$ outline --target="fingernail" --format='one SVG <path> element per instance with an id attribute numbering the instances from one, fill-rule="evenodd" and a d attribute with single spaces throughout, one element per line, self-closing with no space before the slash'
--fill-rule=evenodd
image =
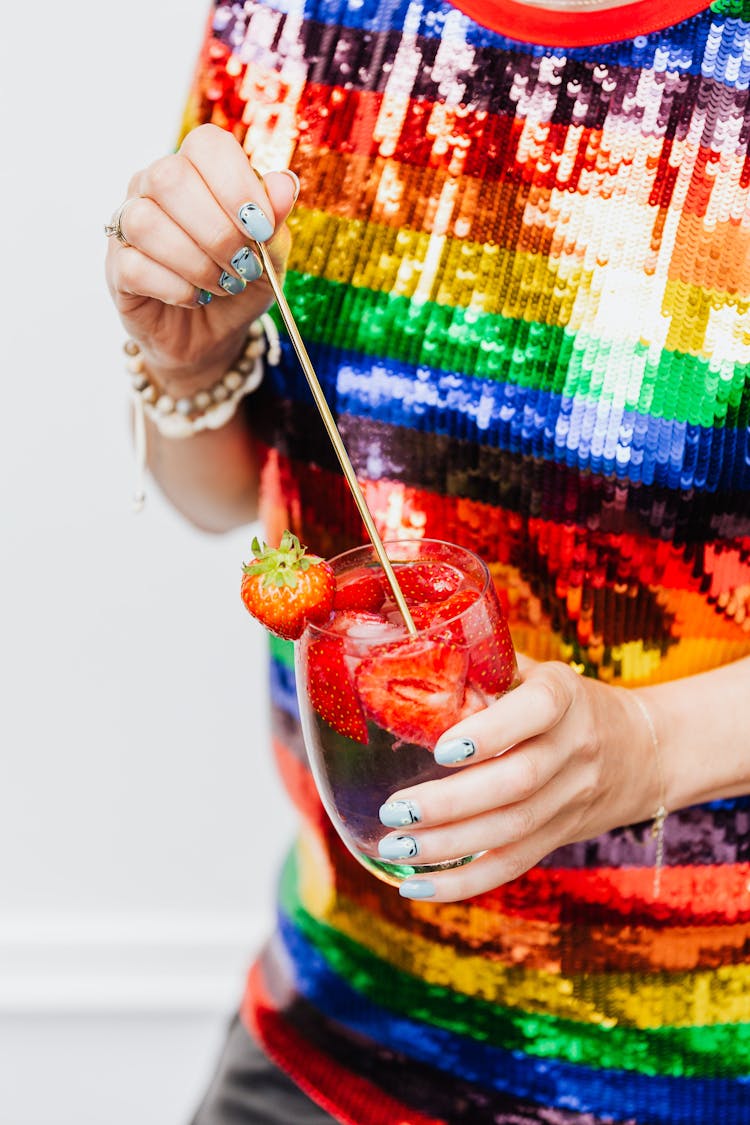
<path id="1" fill-rule="evenodd" d="M 231 259 L 231 266 L 242 276 L 245 281 L 250 282 L 257 280 L 262 274 L 263 270 L 261 262 L 255 254 L 247 247 L 243 247 L 235 253 Z"/>
<path id="2" fill-rule="evenodd" d="M 283 174 L 287 176 L 292 180 L 294 187 L 294 192 L 293 203 L 296 203 L 300 190 L 301 185 L 298 176 L 290 169 L 279 169 L 275 170 L 280 174 Z"/>
<path id="3" fill-rule="evenodd" d="M 258 241 L 264 241 L 271 237 L 274 227 L 259 206 L 251 201 L 241 206 L 238 213 L 239 220 L 248 232 L 250 237 Z"/>
<path id="4" fill-rule="evenodd" d="M 421 814 L 416 803 L 410 800 L 396 800 L 382 805 L 379 811 L 379 817 L 382 824 L 387 827 L 394 828 L 403 827 L 421 821 Z"/>
<path id="5" fill-rule="evenodd" d="M 237 278 L 225 271 L 223 271 L 219 280 L 219 286 L 231 295 L 236 295 L 242 292 L 246 288 L 246 283 L 242 278 Z"/>
<path id="6" fill-rule="evenodd" d="M 432 881 L 420 879 L 421 880 L 405 880 L 399 887 L 399 894 L 403 897 L 409 899 L 425 899 L 433 897 L 435 893 L 435 886 Z"/>
<path id="7" fill-rule="evenodd" d="M 204 306 L 209 304 L 213 298 L 213 294 L 209 291 L 200 288 L 196 299 L 198 306 Z"/>
<path id="8" fill-rule="evenodd" d="M 476 746 L 471 739 L 466 738 L 462 739 L 453 739 L 437 745 L 434 752 L 435 761 L 439 764 L 444 765 L 455 764 L 468 759 L 476 753 Z"/>
<path id="9" fill-rule="evenodd" d="M 403 835 L 404 836 L 388 837 L 380 840 L 378 844 L 378 850 L 381 857 L 388 860 L 401 860 L 416 856 L 419 851 L 419 846 L 417 841 L 413 836 Z"/>

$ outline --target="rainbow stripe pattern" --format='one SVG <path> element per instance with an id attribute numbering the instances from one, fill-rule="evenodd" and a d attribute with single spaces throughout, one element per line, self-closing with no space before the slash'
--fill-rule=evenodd
<path id="1" fill-rule="evenodd" d="M 490 564 L 519 648 L 538 658 L 567 659 L 586 674 L 630 687 L 686 675 L 750 654 L 750 3 L 722 0 L 669 26 L 597 46 L 552 48 L 481 25 L 444 0 L 253 0 L 214 4 L 183 128 L 209 120 L 235 132 L 260 169 L 293 166 L 304 187 L 294 215 L 287 293 L 381 530 L 390 536 L 443 537 L 477 550 Z M 355 1125 L 601 1125 L 748 1125 L 750 1121 L 750 799 L 717 802 L 670 815 L 660 895 L 653 894 L 654 847 L 647 826 L 638 825 L 560 850 L 515 883 L 460 904 L 409 903 L 359 869 L 326 823 L 307 771 L 299 728 L 290 651 L 276 641 L 270 646 L 275 748 L 281 772 L 305 826 L 282 878 L 277 933 L 251 973 L 242 1016 L 267 1050 L 335 1119 Z M 290 525 L 315 551 L 330 555 L 363 540 L 362 529 L 288 342 L 282 340 L 283 357 L 247 408 L 263 457 L 263 502 L 270 537 Z"/>

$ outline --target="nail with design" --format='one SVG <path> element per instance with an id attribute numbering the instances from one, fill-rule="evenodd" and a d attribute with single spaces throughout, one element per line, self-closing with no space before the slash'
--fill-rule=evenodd
<path id="1" fill-rule="evenodd" d="M 245 280 L 233 276 L 226 271 L 223 271 L 219 280 L 219 286 L 231 295 L 236 295 L 242 292 L 246 286 Z"/>
<path id="2" fill-rule="evenodd" d="M 259 279 L 263 272 L 262 265 L 258 257 L 247 247 L 242 247 L 235 253 L 231 259 L 231 264 L 235 271 L 247 282 L 251 282 Z"/>
<path id="3" fill-rule="evenodd" d="M 252 239 L 259 241 L 265 241 L 270 238 L 273 233 L 274 228 L 272 224 L 258 205 L 251 201 L 242 205 L 238 212 L 239 220 Z"/>
<path id="4" fill-rule="evenodd" d="M 213 300 L 213 294 L 209 291 L 202 289 L 200 289 L 196 298 L 196 303 L 200 306 L 206 306 Z"/>
<path id="5" fill-rule="evenodd" d="M 461 739 L 452 739 L 436 746 L 434 756 L 435 761 L 442 765 L 450 765 L 462 762 L 473 756 L 476 752 L 476 746 L 472 739 L 465 738 Z"/>
<path id="6" fill-rule="evenodd" d="M 408 879 L 399 886 L 399 894 L 404 898 L 417 900 L 426 899 L 434 897 L 436 889 L 433 881 L 422 879 Z"/>
<path id="7" fill-rule="evenodd" d="M 378 844 L 379 855 L 385 860 L 402 860 L 412 858 L 419 853 L 419 843 L 414 837 L 407 835 L 393 837 L 386 837 L 380 840 Z"/>
<path id="8" fill-rule="evenodd" d="M 416 802 L 409 800 L 394 800 L 381 806 L 379 813 L 380 822 L 386 827 L 398 828 L 417 823 L 421 820 L 421 814 Z"/>

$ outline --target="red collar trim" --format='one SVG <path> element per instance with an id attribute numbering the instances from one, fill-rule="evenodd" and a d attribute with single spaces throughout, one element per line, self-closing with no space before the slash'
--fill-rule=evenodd
<path id="1" fill-rule="evenodd" d="M 583 47 L 629 39 L 663 29 L 706 10 L 709 6 L 705 0 L 635 0 L 625 5 L 611 9 L 585 12 L 557 11 L 520 3 L 515 0 L 452 0 L 453 5 L 482 25 L 515 40 L 559 47 Z"/>

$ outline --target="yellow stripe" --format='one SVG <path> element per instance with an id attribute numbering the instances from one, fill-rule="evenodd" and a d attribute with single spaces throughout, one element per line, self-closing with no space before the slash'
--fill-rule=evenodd
<path id="1" fill-rule="evenodd" d="M 651 651 L 644 652 L 639 641 L 620 646 L 622 677 L 618 682 L 624 685 L 642 685 L 647 679 L 650 684 L 661 683 L 706 671 L 733 662 L 750 654 L 750 638 L 734 642 L 725 639 L 696 637 L 678 640 L 668 653 L 657 662 L 653 660 Z"/>
<path id="2" fill-rule="evenodd" d="M 585 658 L 589 658 L 598 668 L 598 678 L 605 682 L 629 686 L 661 683 L 710 670 L 750 655 L 750 638 L 734 642 L 725 639 L 697 637 L 677 640 L 664 657 L 659 650 L 645 646 L 642 641 L 628 642 L 608 650 L 609 663 L 600 663 L 604 654 L 601 646 L 582 649 Z M 565 643 L 559 633 L 551 631 L 549 623 L 530 625 L 511 621 L 511 633 L 516 649 L 535 660 L 558 660 L 575 664 L 577 651 L 572 645 Z M 613 661 L 618 662 L 622 673 L 615 677 Z"/>
<path id="3" fill-rule="evenodd" d="M 311 273 L 326 280 L 387 293 L 397 297 L 430 299 L 440 304 L 465 307 L 510 318 L 528 317 L 528 295 L 531 290 L 541 295 L 533 313 L 541 323 L 567 325 L 572 330 L 599 335 L 602 321 L 597 312 L 603 296 L 597 288 L 598 269 L 590 255 L 582 251 L 552 257 L 543 253 L 518 252 L 492 244 L 484 244 L 442 235 L 333 215 L 320 210 L 298 207 L 288 221 L 293 234 L 290 269 L 303 273 Z M 693 302 L 696 308 L 736 305 L 736 296 L 679 282 L 667 281 L 664 293 L 665 304 Z M 683 352 L 687 343 L 697 355 L 703 346 L 707 321 L 701 316 L 688 336 L 679 340 Z M 650 284 L 641 271 L 628 264 L 618 273 L 621 283 L 627 274 L 638 287 Z M 634 339 L 641 338 L 643 324 Z"/>

